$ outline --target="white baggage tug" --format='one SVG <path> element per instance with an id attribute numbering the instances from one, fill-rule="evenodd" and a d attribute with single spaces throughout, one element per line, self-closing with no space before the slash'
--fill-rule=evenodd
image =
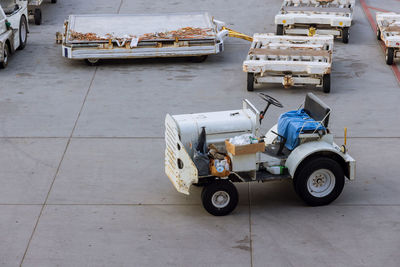
<path id="1" fill-rule="evenodd" d="M 9 60 L 9 56 L 14 53 L 17 49 L 21 50 L 25 48 L 27 41 L 28 27 L 27 20 L 28 16 L 27 9 L 27 1 L 4 0 L 0 0 L 0 68 L 6 68 L 8 64 Z"/>
<path id="2" fill-rule="evenodd" d="M 100 59 L 135 58 L 180 57 L 190 57 L 197 62 L 203 62 L 208 55 L 217 54 L 224 50 L 224 41 L 227 36 L 251 40 L 251 37 L 239 33 L 225 27 L 224 23 L 213 19 L 207 12 L 197 13 L 149 14 L 120 14 L 98 15 L 70 15 L 64 26 L 64 34 L 57 33 L 57 42 L 62 43 L 62 55 L 67 58 L 84 60 L 90 65 L 96 65 Z"/>
<path id="3" fill-rule="evenodd" d="M 347 152 L 345 145 L 341 147 L 334 143 L 333 136 L 328 127 L 329 122 L 330 108 L 312 93 L 307 94 L 304 104 L 304 109 L 283 114 L 280 119 L 278 124 L 274 126 L 264 135 L 260 133 L 260 125 L 270 105 L 283 107 L 279 101 L 261 92 L 259 96 L 267 102 L 266 108 L 261 113 L 247 100 L 243 100 L 243 108 L 238 110 L 193 114 L 166 116 L 165 123 L 166 128 L 165 135 L 166 148 L 165 153 L 165 172 L 177 190 L 188 195 L 192 184 L 204 186 L 201 196 L 203 206 L 210 214 L 218 216 L 226 215 L 234 210 L 238 202 L 238 193 L 233 183 L 237 182 L 270 181 L 281 179 L 292 179 L 296 193 L 309 205 L 316 206 L 329 204 L 339 196 L 344 186 L 345 176 L 352 181 L 355 177 L 355 161 Z M 218 151 L 225 158 L 223 166 L 215 164 L 216 160 L 212 158 L 211 150 L 202 155 L 204 161 L 209 159 L 209 163 L 201 165 L 197 159 L 200 154 L 198 149 L 204 145 Z M 229 142 L 229 138 L 249 133 L 260 139 L 259 143 L 246 145 L 235 145 Z M 290 131 L 278 134 L 278 129 L 286 125 Z M 300 113 L 303 118 L 297 118 Z"/>
<path id="4" fill-rule="evenodd" d="M 352 23 L 353 13 L 355 5 L 355 0 L 284 0 L 280 11 L 275 17 L 275 23 L 277 26 L 277 35 L 291 34 L 298 35 L 312 35 L 316 34 L 333 35 L 342 39 L 343 43 L 348 43 L 349 39 L 349 29 Z"/>
<path id="5" fill-rule="evenodd" d="M 386 47 L 385 53 L 386 61 L 387 65 L 392 65 L 394 62 L 394 60 L 400 58 L 400 14 L 392 13 L 377 13 L 376 17 L 377 25 L 377 39 L 383 41 Z"/>
<path id="6" fill-rule="evenodd" d="M 330 77 L 332 61 L 333 43 L 333 36 L 326 35 L 309 37 L 305 36 L 280 36 L 272 34 L 255 34 L 247 57 L 243 64 L 243 71 L 248 73 L 247 84 L 247 91 L 254 91 L 254 84 L 263 83 L 280 83 L 287 87 L 298 85 L 312 84 L 318 87 L 322 87 L 325 93 L 330 93 Z"/>

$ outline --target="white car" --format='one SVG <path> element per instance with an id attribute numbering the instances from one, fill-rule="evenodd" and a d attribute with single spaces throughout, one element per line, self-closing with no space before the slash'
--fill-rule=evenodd
<path id="1" fill-rule="evenodd" d="M 29 30 L 27 21 L 28 15 L 27 5 L 27 1 L 0 0 L 0 68 L 6 68 L 8 64 L 9 56 L 14 53 L 17 49 L 22 50 L 26 46 L 27 40 L 27 35 Z"/>

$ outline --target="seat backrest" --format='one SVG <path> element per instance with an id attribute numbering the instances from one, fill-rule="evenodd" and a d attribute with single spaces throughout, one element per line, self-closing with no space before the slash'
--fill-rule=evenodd
<path id="1" fill-rule="evenodd" d="M 324 120 L 323 124 L 325 128 L 328 128 L 329 120 L 330 107 L 327 105 L 325 103 L 312 93 L 308 93 L 306 96 L 304 105 L 304 109 L 306 113 L 316 121 L 320 121 Z"/>

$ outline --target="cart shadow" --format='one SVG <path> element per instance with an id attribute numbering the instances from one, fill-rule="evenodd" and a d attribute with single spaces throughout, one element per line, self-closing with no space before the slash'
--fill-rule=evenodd
<path id="1" fill-rule="evenodd" d="M 293 188 L 292 179 L 285 181 L 279 181 L 263 183 L 252 183 L 250 186 L 251 206 L 256 206 L 265 208 L 272 207 L 300 207 L 305 206 L 304 202 L 297 196 Z"/>
<path id="2" fill-rule="evenodd" d="M 265 93 L 267 94 L 273 92 L 279 93 L 277 92 L 283 92 L 291 94 L 296 94 L 303 95 L 309 92 L 318 93 L 319 95 L 319 93 L 323 94 L 322 88 L 317 87 L 310 85 L 299 86 L 295 86 L 287 88 L 280 84 L 256 84 L 254 87 L 254 92 L 259 93 Z"/>
<path id="3" fill-rule="evenodd" d="M 158 58 L 138 58 L 116 59 L 103 59 L 101 60 L 99 65 L 102 66 L 129 65 L 135 66 L 136 65 L 145 65 L 166 64 L 164 65 L 173 64 L 181 64 L 186 63 L 193 64 L 195 65 L 205 63 L 203 62 L 197 62 L 195 61 L 197 60 L 192 57 L 162 57 Z M 207 62 L 208 60 L 204 61 Z"/>

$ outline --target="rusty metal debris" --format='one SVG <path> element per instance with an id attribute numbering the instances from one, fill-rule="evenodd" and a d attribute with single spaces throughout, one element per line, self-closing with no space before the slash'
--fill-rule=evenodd
<path id="1" fill-rule="evenodd" d="M 73 40 L 84 41 L 104 41 L 112 39 L 120 40 L 127 39 L 131 39 L 138 38 L 139 42 L 147 40 L 163 40 L 176 39 L 193 39 L 204 38 L 212 35 L 212 29 L 208 28 L 201 28 L 186 27 L 173 31 L 160 32 L 152 33 L 147 33 L 140 36 L 139 37 L 131 35 L 127 38 L 119 37 L 115 37 L 110 34 L 106 34 L 106 36 L 102 37 L 99 36 L 95 33 L 83 33 L 72 31 L 70 32 L 70 36 L 69 38 L 72 42 Z"/>

